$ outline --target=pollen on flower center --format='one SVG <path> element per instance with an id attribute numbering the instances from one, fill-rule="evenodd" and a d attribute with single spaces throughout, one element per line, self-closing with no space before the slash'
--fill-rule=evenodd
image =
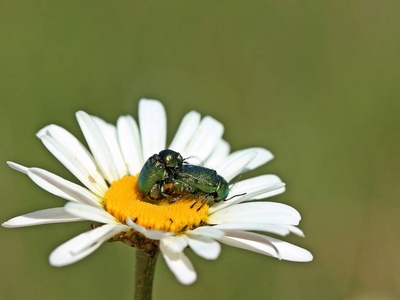
<path id="1" fill-rule="evenodd" d="M 143 197 L 137 183 L 138 175 L 135 176 L 125 176 L 121 179 L 113 182 L 104 197 L 104 203 L 107 211 L 122 222 L 125 223 L 128 216 L 136 223 L 146 228 L 174 232 L 192 229 L 205 224 L 207 222 L 208 210 L 208 206 L 206 203 L 198 212 L 197 210 L 201 205 L 201 203 L 196 204 L 193 208 L 190 208 L 197 198 L 185 197 L 170 205 L 170 200 L 166 199 L 158 200 L 151 200 Z"/>

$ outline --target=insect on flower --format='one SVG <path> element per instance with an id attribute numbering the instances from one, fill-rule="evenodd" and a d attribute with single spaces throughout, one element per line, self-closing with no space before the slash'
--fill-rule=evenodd
<path id="1" fill-rule="evenodd" d="M 157 154 L 152 155 L 145 163 L 139 174 L 138 181 L 138 185 L 144 196 L 147 196 L 154 200 L 165 198 L 170 198 L 166 190 L 166 184 L 173 182 L 175 174 L 179 173 L 182 169 L 182 165 L 184 161 L 180 153 L 168 149 L 164 149 Z"/>
<path id="2" fill-rule="evenodd" d="M 174 151 L 169 149 L 166 149 L 157 154 L 152 155 L 145 163 L 139 175 L 138 182 L 139 187 L 145 197 L 147 196 L 154 200 L 165 198 L 172 200 L 170 204 L 174 203 L 179 200 L 185 195 L 189 195 L 194 198 L 197 197 L 197 200 L 191 204 L 191 208 L 203 200 L 203 204 L 197 209 L 199 210 L 209 201 L 219 202 L 226 199 L 229 193 L 229 185 L 227 181 L 214 170 L 201 166 L 186 164 L 180 153 Z M 229 198 L 245 195 L 247 193 L 242 193 Z"/>
<path id="3" fill-rule="evenodd" d="M 215 260 L 221 252 L 220 243 L 285 260 L 304 262 L 314 259 L 309 251 L 259 232 L 285 236 L 291 233 L 304 236 L 298 225 L 302 217 L 297 210 L 285 204 L 262 200 L 285 192 L 285 185 L 277 175 L 266 174 L 239 181 L 235 184 L 228 185 L 240 174 L 258 168 L 274 158 L 270 151 L 259 146 L 231 152 L 229 143 L 223 139 L 224 125 L 210 116 L 201 117 L 197 111 L 189 111 L 184 117 L 171 143 L 167 145 L 167 119 L 164 107 L 159 101 L 144 99 L 139 102 L 138 118 L 139 125 L 132 116 L 120 116 L 115 126 L 82 111 L 77 112 L 76 117 L 89 148 L 65 129 L 56 125 L 48 125 L 36 134 L 45 146 L 82 184 L 76 184 L 39 167 L 28 167 L 8 161 L 10 167 L 26 175 L 43 189 L 68 201 L 65 205 L 37 211 L 15 217 L 3 223 L 2 227 L 13 228 L 54 223 L 62 223 L 86 220 L 96 222 L 98 226 L 80 234 L 56 248 L 50 255 L 50 264 L 59 267 L 75 263 L 95 251 L 106 241 L 121 241 L 151 256 L 160 253 L 175 276 L 182 284 L 192 284 L 197 278 L 196 271 L 184 251 L 188 246 L 198 255 L 206 259 Z M 204 166 L 191 165 L 183 157 L 198 157 Z"/>

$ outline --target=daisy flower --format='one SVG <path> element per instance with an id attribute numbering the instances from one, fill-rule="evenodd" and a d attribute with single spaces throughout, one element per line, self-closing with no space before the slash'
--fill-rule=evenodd
<path id="1" fill-rule="evenodd" d="M 179 152 L 191 164 L 200 164 L 215 171 L 229 182 L 242 173 L 252 170 L 270 161 L 274 157 L 268 150 L 261 148 L 250 148 L 230 153 L 230 146 L 223 138 L 224 127 L 221 123 L 209 116 L 202 118 L 198 112 L 192 111 L 185 115 L 170 145 L 166 146 L 166 115 L 164 107 L 159 101 L 143 99 L 139 102 L 139 126 L 131 116 L 120 116 L 115 126 L 82 111 L 77 112 L 76 117 L 90 150 L 64 128 L 56 125 L 48 125 L 36 134 L 44 145 L 84 186 L 76 184 L 40 168 L 24 166 L 8 161 L 10 167 L 29 176 L 32 181 L 45 190 L 68 201 L 65 206 L 37 211 L 13 218 L 1 225 L 11 228 L 53 223 L 62 223 L 88 220 L 94 222 L 92 229 L 77 236 L 58 247 L 51 254 L 49 260 L 52 266 L 65 266 L 76 262 L 92 253 L 106 241 L 120 241 L 145 251 L 150 257 L 154 257 L 160 252 L 172 272 L 182 284 L 192 284 L 196 279 L 196 273 L 190 261 L 184 253 L 184 249 L 189 247 L 202 258 L 213 260 L 220 256 L 221 243 L 285 260 L 301 262 L 311 261 L 313 257 L 309 251 L 272 237 L 254 231 L 283 236 L 293 233 L 299 236 L 304 236 L 301 230 L 296 227 L 301 219 L 299 212 L 288 205 L 260 200 L 285 192 L 285 185 L 276 175 L 264 175 L 240 181 L 230 185 L 228 200 L 219 202 L 210 201 L 200 209 L 201 202 L 191 207 L 197 199 L 188 196 L 172 204 L 166 199 L 150 202 L 139 190 L 137 182 L 139 172 L 148 158 L 166 148 Z"/>

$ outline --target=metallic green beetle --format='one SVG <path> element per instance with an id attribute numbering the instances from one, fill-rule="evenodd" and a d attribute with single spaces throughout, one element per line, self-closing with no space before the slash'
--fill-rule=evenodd
<path id="1" fill-rule="evenodd" d="M 183 165 L 182 170 L 173 177 L 173 191 L 182 194 L 188 194 L 192 196 L 199 196 L 196 202 L 192 204 L 192 207 L 201 201 L 207 199 L 200 207 L 199 211 L 203 205 L 210 200 L 218 201 L 225 200 L 229 193 L 229 185 L 227 181 L 214 170 L 205 167 L 193 165 Z M 177 201 L 178 199 L 172 202 Z"/>
<path id="2" fill-rule="evenodd" d="M 172 181 L 174 176 L 181 171 L 184 160 L 179 153 L 169 149 L 165 149 L 150 157 L 145 163 L 140 172 L 138 180 L 139 189 L 140 189 L 144 196 L 148 196 L 152 199 L 156 200 L 170 196 L 166 194 L 165 184 Z"/>
<path id="3" fill-rule="evenodd" d="M 138 180 L 139 187 L 145 197 L 147 196 L 154 200 L 165 198 L 172 200 L 171 204 L 179 200 L 186 195 L 199 198 L 191 205 L 191 209 L 198 203 L 206 199 L 198 209 L 199 210 L 210 200 L 217 202 L 226 199 L 229 193 L 229 186 L 227 181 L 214 170 L 205 167 L 186 164 L 180 153 L 167 149 L 155 154 L 148 159 L 140 172 Z M 167 184 L 171 184 L 168 189 L 166 187 Z"/>

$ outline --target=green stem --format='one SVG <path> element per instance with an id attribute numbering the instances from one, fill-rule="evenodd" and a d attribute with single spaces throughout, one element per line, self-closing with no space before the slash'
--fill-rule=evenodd
<path id="1" fill-rule="evenodd" d="M 156 263 L 158 255 L 157 254 L 153 257 L 149 256 L 146 251 L 142 250 L 136 249 L 135 275 L 135 281 L 134 300 L 152 300 L 152 289 Z"/>

